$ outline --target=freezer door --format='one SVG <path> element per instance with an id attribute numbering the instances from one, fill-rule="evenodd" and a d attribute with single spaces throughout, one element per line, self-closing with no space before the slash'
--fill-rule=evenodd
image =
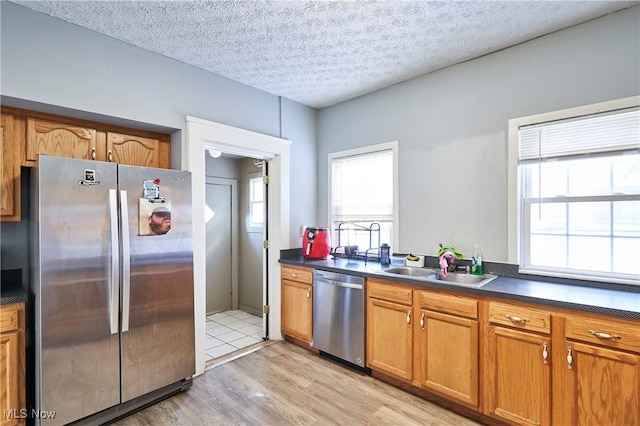
<path id="1" fill-rule="evenodd" d="M 123 263 L 121 356 L 122 379 L 122 402 L 126 401 L 191 376 L 195 373 L 193 285 L 191 174 L 173 170 L 118 166 L 120 200 L 126 220 L 122 227 Z M 148 204 L 170 210 L 171 227 L 168 233 L 150 236 Z M 159 180 L 159 195 L 166 203 L 151 203 L 143 198 L 145 182 Z"/>
<path id="2" fill-rule="evenodd" d="M 44 156 L 40 156 L 33 180 L 34 241 L 33 246 L 35 274 L 32 285 L 36 302 L 36 406 L 43 412 L 56 411 L 55 419 L 42 419 L 42 425 L 66 424 L 120 403 L 117 264 L 112 252 L 117 249 L 117 206 L 114 198 L 116 186 L 116 166 L 108 163 Z"/>

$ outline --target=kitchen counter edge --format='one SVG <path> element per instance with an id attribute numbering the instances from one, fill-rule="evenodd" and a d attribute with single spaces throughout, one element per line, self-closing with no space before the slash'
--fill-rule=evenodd
<path id="1" fill-rule="evenodd" d="M 640 293 L 615 289 L 586 287 L 578 285 L 557 283 L 505 277 L 500 276 L 480 288 L 476 288 L 442 283 L 406 277 L 399 277 L 391 276 L 379 272 L 383 267 L 377 262 L 344 259 L 308 260 L 301 257 L 282 258 L 278 261 L 284 265 L 292 265 L 339 273 L 343 273 L 370 278 L 377 278 L 430 289 L 456 292 L 536 304 L 627 319 L 640 320 Z"/>

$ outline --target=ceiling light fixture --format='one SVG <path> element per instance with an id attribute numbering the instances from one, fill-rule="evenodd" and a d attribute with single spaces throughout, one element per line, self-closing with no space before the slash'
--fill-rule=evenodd
<path id="1" fill-rule="evenodd" d="M 218 150 L 212 149 L 208 149 L 208 152 L 211 157 L 215 158 L 219 158 L 222 154 L 222 152 Z"/>

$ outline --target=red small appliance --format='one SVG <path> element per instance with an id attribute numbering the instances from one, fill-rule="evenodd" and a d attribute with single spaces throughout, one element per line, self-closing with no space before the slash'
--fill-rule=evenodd
<path id="1" fill-rule="evenodd" d="M 303 238 L 303 254 L 306 259 L 324 259 L 331 253 L 331 242 L 328 228 L 314 227 L 306 227 Z"/>

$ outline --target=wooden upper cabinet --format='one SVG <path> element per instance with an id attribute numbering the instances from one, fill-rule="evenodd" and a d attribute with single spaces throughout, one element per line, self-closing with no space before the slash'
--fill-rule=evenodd
<path id="1" fill-rule="evenodd" d="M 20 163 L 20 144 L 17 138 L 17 124 L 13 114 L 3 112 L 1 115 L 0 138 L 2 144 L 0 148 L 0 162 L 1 166 L 0 177 L 0 215 L 3 221 L 20 221 L 20 175 L 19 171 Z"/>
<path id="2" fill-rule="evenodd" d="M 104 150 L 101 150 L 97 142 L 96 130 L 89 127 L 53 121 L 37 118 L 27 117 L 27 134 L 25 158 L 27 165 L 35 164 L 38 154 L 84 159 L 99 159 L 99 156 L 104 158 Z"/>
<path id="3" fill-rule="evenodd" d="M 123 164 L 161 168 L 169 168 L 169 153 L 167 143 L 155 138 L 128 135 L 120 133 L 108 132 L 106 141 L 107 161 Z"/>
<path id="4" fill-rule="evenodd" d="M 38 154 L 111 162 L 130 165 L 160 168 L 170 168 L 170 137 L 167 135 L 112 126 L 99 123 L 77 120 L 40 113 L 30 112 L 22 112 L 20 120 L 26 124 L 26 138 L 24 145 L 23 166 L 35 166 Z"/>

